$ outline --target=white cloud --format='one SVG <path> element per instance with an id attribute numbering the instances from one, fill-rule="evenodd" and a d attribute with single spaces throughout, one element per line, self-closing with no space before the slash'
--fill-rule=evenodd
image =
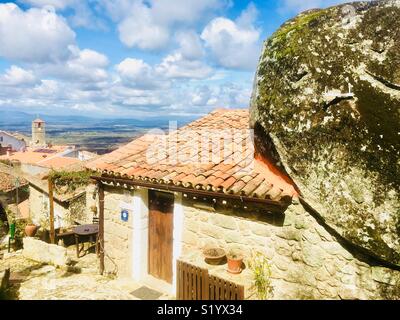
<path id="1" fill-rule="evenodd" d="M 42 83 L 34 88 L 33 89 L 33 93 L 35 97 L 59 97 L 61 88 L 57 80 L 49 80 L 45 79 L 40 82 Z"/>
<path id="2" fill-rule="evenodd" d="M 251 84 L 247 85 L 247 73 L 240 72 L 234 73 L 226 69 L 213 69 L 208 63 L 207 53 L 211 52 L 219 63 L 226 68 L 246 69 L 251 58 L 250 49 L 257 45 L 260 33 L 254 26 L 256 8 L 251 6 L 235 20 L 219 18 L 213 20 L 215 25 L 210 22 L 201 37 L 196 30 L 202 30 L 207 21 L 215 17 L 215 11 L 225 0 L 186 1 L 180 0 L 163 1 L 155 0 L 142 1 L 138 0 L 97 1 L 108 2 L 108 11 L 120 29 L 119 35 L 127 46 L 148 50 L 155 50 L 168 47 L 170 51 L 161 57 L 159 62 L 149 64 L 133 55 L 110 67 L 110 61 L 104 54 L 90 49 L 82 49 L 77 46 L 74 33 L 63 18 L 57 15 L 53 9 L 42 9 L 42 6 L 51 5 L 71 23 L 77 0 L 25 0 L 37 8 L 24 11 L 13 5 L 7 7 L 8 20 L 17 20 L 18 24 L 5 23 L 0 9 L 0 36 L 5 32 L 4 25 L 11 29 L 23 29 L 22 35 L 17 34 L 16 45 L 8 39 L 0 38 L 0 56 L 4 56 L 2 51 L 7 40 L 8 47 L 17 45 L 20 37 L 28 33 L 21 41 L 25 47 L 16 47 L 25 55 L 15 59 L 24 62 L 19 66 L 7 56 L 11 65 L 0 77 L 0 105 L 9 107 L 20 106 L 34 112 L 41 109 L 54 112 L 55 107 L 84 114 L 120 112 L 133 115 L 197 114 L 207 112 L 217 107 L 246 107 L 250 96 Z M 69 30 L 70 34 L 59 43 L 57 37 L 48 37 L 44 25 L 50 23 L 49 28 L 54 31 L 52 25 L 55 21 L 60 31 Z M 25 26 L 31 15 L 35 15 L 35 23 L 40 22 L 39 27 L 29 28 Z M 221 34 L 226 34 L 231 44 L 217 42 L 225 39 Z M 222 84 L 228 78 L 237 84 Z M 40 40 L 36 30 L 41 30 Z M 258 47 L 254 53 L 260 53 Z M 217 49 L 222 49 L 218 56 Z M 209 50 L 204 49 L 206 43 Z"/>
<path id="3" fill-rule="evenodd" d="M 5 86 L 18 86 L 20 87 L 31 86 L 38 83 L 38 79 L 35 76 L 31 70 L 26 70 L 17 66 L 13 65 L 8 69 L 7 69 L 4 75 L 0 75 L 0 85 Z"/>
<path id="4" fill-rule="evenodd" d="M 22 0 L 21 2 L 28 4 L 35 7 L 40 7 L 51 6 L 56 9 L 61 10 L 62 10 L 72 5 L 75 1 L 76 0 Z"/>
<path id="5" fill-rule="evenodd" d="M 105 29 L 104 23 L 97 17 L 91 6 L 92 1 L 72 0 L 21 0 L 20 2 L 30 5 L 33 7 L 42 8 L 51 7 L 58 11 L 62 12 L 68 9 L 72 10 L 73 14 L 69 13 L 67 18 L 71 25 L 75 27 L 85 27 L 93 29 L 96 28 L 100 28 Z"/>
<path id="6" fill-rule="evenodd" d="M 64 18 L 57 15 L 53 10 L 47 9 L 40 9 L 34 8 L 24 11 L 14 4 L 10 3 L 6 4 L 0 4 L 0 55 L 6 59 L 23 61 L 28 62 L 37 62 L 58 61 L 67 59 L 69 54 L 68 46 L 75 44 L 75 34 L 69 27 Z"/>
<path id="7" fill-rule="evenodd" d="M 72 49 L 76 58 L 72 60 L 72 63 L 78 65 L 82 65 L 89 68 L 102 68 L 107 67 L 109 63 L 108 59 L 105 55 L 93 50 L 88 49 L 80 50 L 76 47 Z"/>
<path id="8" fill-rule="evenodd" d="M 108 73 L 106 69 L 109 63 L 108 58 L 104 55 L 96 51 L 88 49 L 81 50 L 75 46 L 70 46 L 69 49 L 70 55 L 70 59 L 62 63 L 51 63 L 39 65 L 36 66 L 37 72 L 44 76 L 50 76 L 69 81 L 82 83 L 86 84 L 86 89 L 95 89 L 98 83 L 106 81 L 108 77 Z"/>
<path id="9" fill-rule="evenodd" d="M 74 104 L 71 108 L 72 110 L 81 111 L 88 111 L 92 112 L 93 111 L 101 111 L 101 109 L 93 103 L 76 103 L 78 104 Z"/>
<path id="10" fill-rule="evenodd" d="M 250 4 L 235 21 L 222 17 L 215 18 L 205 27 L 200 37 L 205 41 L 206 45 L 210 49 L 218 64 L 226 68 L 249 70 L 253 70 L 257 64 L 260 51 L 260 31 L 253 25 L 256 18 L 257 11 L 254 5 Z"/>
<path id="11" fill-rule="evenodd" d="M 219 0 L 171 0 L 167 1 L 163 0 L 151 0 L 151 5 L 152 11 L 157 20 L 166 25 L 170 25 L 177 22 L 192 23 L 200 20 L 203 16 L 209 12 L 225 7 L 229 5 L 229 1 Z"/>
<path id="12" fill-rule="evenodd" d="M 199 36 L 194 30 L 189 30 L 185 31 L 181 31 L 177 32 L 176 37 L 177 41 L 179 45 L 179 51 L 185 59 L 199 59 L 203 57 L 204 53 L 203 45 Z"/>
<path id="13" fill-rule="evenodd" d="M 129 47 L 137 47 L 144 50 L 158 50 L 166 47 L 169 42 L 172 29 L 179 25 L 187 26 L 192 25 L 205 17 L 208 14 L 213 11 L 226 6 L 229 2 L 226 0 L 205 0 L 201 1 L 195 0 L 152 0 L 148 1 L 140 0 L 119 0 L 115 1 L 107 0 L 99 0 L 102 5 L 118 25 L 119 37 L 122 43 Z"/>
<path id="14" fill-rule="evenodd" d="M 155 72 L 154 68 L 149 65 L 142 60 L 130 58 L 126 58 L 120 63 L 115 67 L 122 82 L 125 86 L 133 88 L 137 88 L 145 90 L 149 90 L 169 87 L 169 82 L 165 80 L 161 75 L 161 77 Z"/>
<path id="15" fill-rule="evenodd" d="M 124 19 L 118 26 L 119 36 L 122 43 L 129 47 L 137 47 L 144 50 L 153 50 L 161 48 L 165 46 L 169 39 L 169 30 L 163 26 L 157 25 L 156 21 L 151 13 L 151 10 L 146 6 L 138 2 L 133 5 L 132 10 L 132 15 Z"/>
<path id="16" fill-rule="evenodd" d="M 211 110 L 218 107 L 233 108 L 247 108 L 250 100 L 251 88 L 249 87 L 244 87 L 241 85 L 233 83 L 225 83 L 218 86 L 211 86 L 206 85 L 195 89 L 192 94 L 192 105 L 201 107 L 202 106 L 207 108 Z"/>
<path id="17" fill-rule="evenodd" d="M 167 78 L 175 79 L 179 78 L 196 79 L 204 79 L 210 76 L 213 71 L 212 68 L 207 65 L 201 61 L 197 60 L 191 60 L 185 59 L 181 53 L 177 52 L 177 53 L 166 56 L 160 64 L 156 66 L 157 73 Z"/>
<path id="18" fill-rule="evenodd" d="M 198 87 L 194 89 L 190 95 L 191 103 L 191 105 L 196 106 L 204 106 L 208 105 L 208 101 L 210 100 L 212 93 L 211 89 L 206 85 Z"/>

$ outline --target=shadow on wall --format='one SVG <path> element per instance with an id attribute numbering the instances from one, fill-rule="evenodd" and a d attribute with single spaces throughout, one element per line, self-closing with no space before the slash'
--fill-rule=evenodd
<path id="1" fill-rule="evenodd" d="M 271 206 L 269 209 L 266 204 L 260 204 L 256 203 L 246 204 L 238 200 L 231 200 L 226 204 L 218 204 L 220 203 L 213 204 L 210 199 L 204 200 L 199 199 L 195 200 L 184 199 L 184 205 L 192 207 L 199 207 L 199 204 L 203 204 L 203 207 L 207 207 L 204 204 L 206 202 L 209 208 L 207 211 L 217 212 L 224 215 L 233 216 L 255 221 L 262 222 L 275 226 L 282 227 L 284 224 L 285 216 L 284 212 L 279 212 L 276 207 Z"/>

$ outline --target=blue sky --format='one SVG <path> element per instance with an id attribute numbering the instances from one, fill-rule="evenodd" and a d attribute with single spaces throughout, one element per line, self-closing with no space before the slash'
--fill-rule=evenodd
<path id="1" fill-rule="evenodd" d="M 108 117 L 128 117 L 139 118 L 155 116 L 200 115 L 219 107 L 232 108 L 246 108 L 249 102 L 255 70 L 263 41 L 287 19 L 306 9 L 326 6 L 342 2 L 338 0 L 280 0 L 274 1 L 190 0 L 20 0 L 11 2 L 0 0 L 0 109 L 13 110 L 44 114 L 75 114 Z"/>

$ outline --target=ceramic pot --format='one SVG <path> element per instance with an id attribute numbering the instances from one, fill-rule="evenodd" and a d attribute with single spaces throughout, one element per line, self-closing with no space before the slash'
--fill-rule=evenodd
<path id="1" fill-rule="evenodd" d="M 219 265 L 223 263 L 226 255 L 224 250 L 220 248 L 208 248 L 203 251 L 203 254 L 205 258 L 206 263 L 213 265 Z"/>
<path id="2" fill-rule="evenodd" d="M 37 231 L 37 226 L 33 224 L 27 224 L 25 228 L 25 234 L 29 237 L 34 237 Z"/>
<path id="3" fill-rule="evenodd" d="M 233 274 L 238 274 L 242 272 L 242 269 L 243 257 L 239 256 L 229 256 L 228 254 L 227 258 L 228 262 L 228 272 L 232 273 Z"/>

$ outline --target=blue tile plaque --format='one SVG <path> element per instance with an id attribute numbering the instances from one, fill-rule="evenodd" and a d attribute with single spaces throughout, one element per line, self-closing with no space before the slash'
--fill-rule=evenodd
<path id="1" fill-rule="evenodd" d="M 128 210 L 124 209 L 122 209 L 121 212 L 121 220 L 126 222 L 126 220 L 127 222 L 129 218 L 129 214 Z"/>

